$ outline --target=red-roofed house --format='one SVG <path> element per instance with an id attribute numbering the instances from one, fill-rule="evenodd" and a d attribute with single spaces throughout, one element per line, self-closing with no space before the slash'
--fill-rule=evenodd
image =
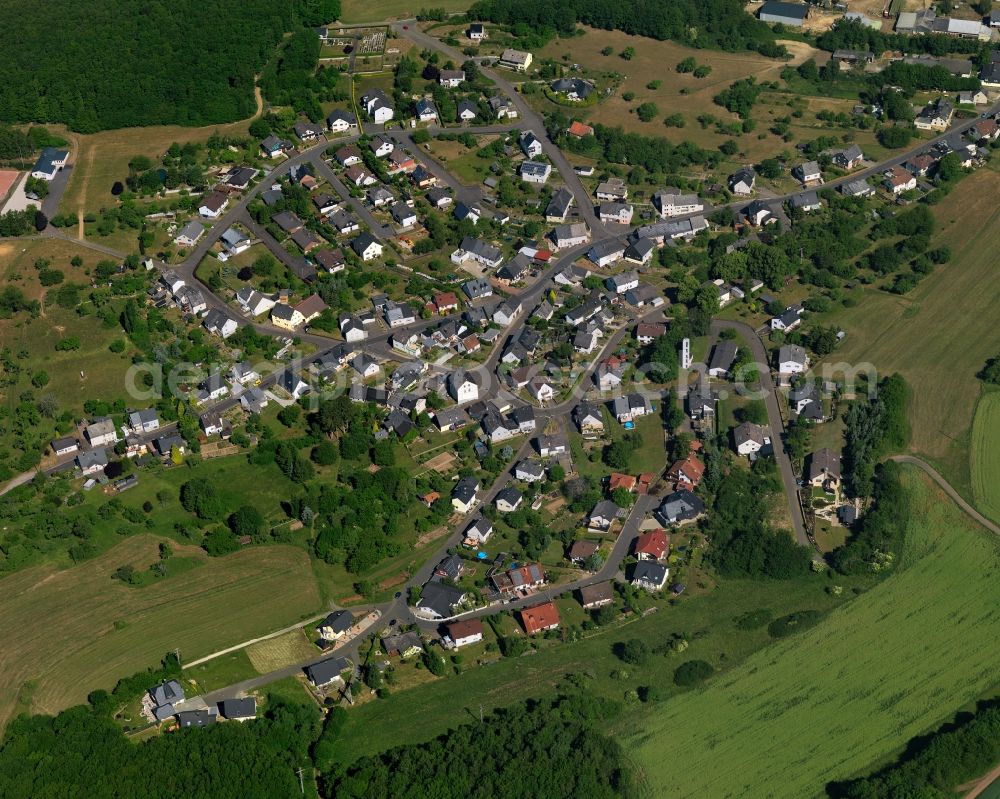
<path id="1" fill-rule="evenodd" d="M 475 353 L 481 349 L 481 344 L 478 338 L 475 334 L 471 334 L 460 341 L 461 345 L 465 353 L 468 354 Z"/>
<path id="2" fill-rule="evenodd" d="M 594 128 L 579 121 L 573 121 L 567 130 L 570 135 L 578 137 L 581 137 L 594 134 Z"/>
<path id="3" fill-rule="evenodd" d="M 704 473 L 705 466 L 695 454 L 691 453 L 685 459 L 676 461 L 669 469 L 666 476 L 678 486 L 690 489 L 697 487 Z"/>
<path id="4" fill-rule="evenodd" d="M 455 292 L 439 292 L 434 295 L 433 301 L 438 313 L 442 314 L 458 309 L 458 300 Z"/>
<path id="5" fill-rule="evenodd" d="M 432 491 L 419 498 L 427 507 L 431 507 L 435 501 L 441 497 L 440 493 L 436 491 Z"/>
<path id="6" fill-rule="evenodd" d="M 641 535 L 636 538 L 634 548 L 634 553 L 639 560 L 659 560 L 666 556 L 669 550 L 669 538 L 663 529 L 657 528 Z"/>
<path id="7" fill-rule="evenodd" d="M 973 126 L 976 134 L 982 139 L 995 140 L 1000 136 L 1000 127 L 994 119 L 984 119 L 979 121 Z"/>
<path id="8" fill-rule="evenodd" d="M 453 647 L 457 649 L 463 646 L 479 642 L 483 640 L 483 627 L 482 622 L 478 619 L 469 619 L 450 623 L 446 627 L 447 635 L 445 640 L 450 642 Z"/>
<path id="9" fill-rule="evenodd" d="M 536 606 L 525 608 L 520 611 L 521 622 L 527 634 L 532 635 L 549 630 L 559 628 L 560 618 L 558 610 L 554 603 L 550 601 Z"/>
<path id="10" fill-rule="evenodd" d="M 636 493 L 643 495 L 647 495 L 656 479 L 657 475 L 654 473 L 643 473 L 638 476 L 636 486 Z"/>
<path id="11" fill-rule="evenodd" d="M 623 488 L 631 492 L 635 490 L 637 481 L 634 476 L 618 473 L 611 473 L 608 479 L 608 486 L 609 492 L 619 488 Z"/>

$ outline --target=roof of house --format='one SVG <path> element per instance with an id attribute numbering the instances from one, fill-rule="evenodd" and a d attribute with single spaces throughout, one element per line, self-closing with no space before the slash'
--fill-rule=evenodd
<path id="1" fill-rule="evenodd" d="M 336 657 L 323 660 L 306 666 L 304 670 L 308 678 L 317 686 L 323 685 L 338 677 L 345 671 L 351 669 L 351 662 L 344 657 Z"/>
<path id="2" fill-rule="evenodd" d="M 354 615 L 350 610 L 344 609 L 339 609 L 329 614 L 319 626 L 322 627 L 328 627 L 334 630 L 334 632 L 341 633 L 345 632 L 353 626 L 354 622 Z"/>
<path id="3" fill-rule="evenodd" d="M 824 475 L 828 475 L 837 479 L 841 478 L 840 454 L 826 447 L 811 454 L 810 460 L 809 477 L 810 481 L 814 480 Z"/>
<path id="4" fill-rule="evenodd" d="M 256 716 L 256 698 L 251 697 L 233 698 L 223 700 L 218 703 L 218 709 L 223 717 L 229 719 L 239 719 L 252 718 Z"/>
<path id="5" fill-rule="evenodd" d="M 662 585 L 666 580 L 668 573 L 667 567 L 655 561 L 649 560 L 640 560 L 632 568 L 632 572 L 631 581 L 635 582 L 639 581 L 649 583 L 655 585 Z"/>
<path id="6" fill-rule="evenodd" d="M 466 593 L 459 588 L 440 582 L 433 581 L 424 585 L 417 607 L 431 610 L 439 616 L 444 617 L 451 615 L 453 606 L 461 602 Z"/>
<path id="7" fill-rule="evenodd" d="M 579 593 L 583 605 L 588 605 L 603 602 L 608 602 L 613 600 L 613 592 L 610 580 L 600 583 L 584 586 L 579 589 Z"/>
<path id="8" fill-rule="evenodd" d="M 637 554 L 644 554 L 651 555 L 657 559 L 662 558 L 667 552 L 669 545 L 669 539 L 664 530 L 658 528 L 642 534 L 637 537 L 635 541 L 634 552 Z"/>
<path id="9" fill-rule="evenodd" d="M 526 630 L 529 634 L 560 624 L 560 616 L 556 606 L 552 601 L 529 607 L 524 608 L 519 612 Z"/>

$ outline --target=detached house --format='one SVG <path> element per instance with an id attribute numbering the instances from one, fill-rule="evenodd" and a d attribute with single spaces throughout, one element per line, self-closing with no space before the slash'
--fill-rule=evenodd
<path id="1" fill-rule="evenodd" d="M 771 446 L 770 430 L 766 427 L 752 422 L 744 422 L 734 429 L 733 434 L 734 445 L 738 454 L 745 457 L 751 457 Z"/>
<path id="2" fill-rule="evenodd" d="M 833 492 L 839 490 L 841 479 L 840 454 L 834 452 L 828 448 L 825 448 L 813 453 L 810 457 L 810 463 L 808 475 L 808 481 L 811 486 Z"/>
<path id="3" fill-rule="evenodd" d="M 475 478 L 470 476 L 461 478 L 455 486 L 452 493 L 452 504 L 454 509 L 460 513 L 468 513 L 476 503 L 478 499 L 479 481 Z"/>
<path id="4" fill-rule="evenodd" d="M 856 143 L 847 148 L 836 152 L 832 156 L 834 164 L 842 169 L 848 170 L 853 169 L 860 165 L 864 161 L 864 156 L 862 150 Z"/>
<path id="5" fill-rule="evenodd" d="M 815 161 L 809 161 L 792 168 L 792 175 L 801 182 L 804 187 L 810 187 L 822 182 L 822 173 L 818 163 Z"/>
<path id="6" fill-rule="evenodd" d="M 752 194 L 755 188 L 756 174 L 752 168 L 747 167 L 739 170 L 730 176 L 728 180 L 729 189 L 733 194 L 745 196 Z"/>
<path id="7" fill-rule="evenodd" d="M 805 373 L 809 366 L 809 358 L 804 348 L 797 345 L 784 345 L 779 349 L 778 360 L 778 368 L 779 378 L 786 383 L 792 376 Z"/>
<path id="8" fill-rule="evenodd" d="M 552 601 L 522 609 L 519 613 L 523 627 L 528 635 L 532 635 L 558 628 L 560 623 L 560 616 L 556 606 Z"/>
<path id="9" fill-rule="evenodd" d="M 647 560 L 637 562 L 633 567 L 629 580 L 632 585 L 652 592 L 661 590 L 665 587 L 669 574 L 669 568 L 656 562 Z"/>
<path id="10" fill-rule="evenodd" d="M 894 166 L 885 173 L 884 185 L 894 195 L 898 195 L 904 192 L 915 189 L 917 185 L 916 177 L 903 167 L 899 166 Z"/>

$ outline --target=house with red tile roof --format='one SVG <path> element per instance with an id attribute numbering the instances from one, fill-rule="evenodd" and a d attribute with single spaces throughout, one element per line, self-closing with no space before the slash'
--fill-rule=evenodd
<path id="1" fill-rule="evenodd" d="M 567 134 L 577 137 L 583 137 L 589 135 L 593 135 L 594 129 L 590 126 L 579 121 L 573 121 L 567 129 Z"/>
<path id="2" fill-rule="evenodd" d="M 520 616 L 523 627 L 528 635 L 534 635 L 541 632 L 558 628 L 560 621 L 560 616 L 557 608 L 552 601 L 520 610 Z"/>
<path id="3" fill-rule="evenodd" d="M 676 487 L 692 489 L 698 486 L 706 468 L 702 462 L 694 453 L 690 453 L 686 458 L 677 461 L 671 466 L 666 475 L 668 479 L 674 482 Z"/>
<path id="4" fill-rule="evenodd" d="M 449 642 L 452 647 L 457 648 L 479 642 L 483 640 L 483 626 L 481 620 L 477 619 L 468 619 L 449 623 L 446 627 L 447 634 L 445 639 L 446 643 Z"/>
<path id="5" fill-rule="evenodd" d="M 636 492 L 640 495 L 647 495 L 651 488 L 657 477 L 655 473 L 643 473 L 638 476 L 636 487 Z"/>
<path id="6" fill-rule="evenodd" d="M 636 538 L 634 546 L 634 553 L 639 560 L 659 560 L 666 556 L 669 550 L 669 538 L 663 529 L 657 528 L 641 535 Z"/>
<path id="7" fill-rule="evenodd" d="M 608 479 L 608 490 L 613 491 L 619 488 L 623 488 L 631 492 L 635 490 L 637 482 L 635 476 L 618 473 L 611 473 Z"/>

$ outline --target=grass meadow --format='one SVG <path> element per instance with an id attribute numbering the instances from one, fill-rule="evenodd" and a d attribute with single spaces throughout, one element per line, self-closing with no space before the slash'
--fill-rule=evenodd
<path id="1" fill-rule="evenodd" d="M 828 781 L 850 778 L 899 751 L 909 739 L 934 727 L 957 709 L 996 687 L 995 663 L 1000 654 L 1000 553 L 997 541 L 968 519 L 923 476 L 910 469 L 906 477 L 913 515 L 906 551 L 898 572 L 806 632 L 763 649 L 707 685 L 630 719 L 633 727 L 623 743 L 641 765 L 651 796 L 821 796 Z"/>
<path id="2" fill-rule="evenodd" d="M 126 562 L 142 568 L 157 560 L 159 537 L 139 534 L 85 564 L 59 571 L 49 566 L 26 569 L 0 580 L 0 620 L 5 631 L 4 645 L 0 650 L 0 668 L 6 677 L 0 684 L 0 725 L 18 710 L 49 714 L 85 700 L 88 692 L 98 687 L 111 689 L 119 678 L 158 663 L 167 651 L 179 648 L 182 660 L 191 660 L 271 630 L 287 626 L 318 611 L 321 602 L 305 551 L 291 546 L 252 547 L 219 559 L 202 556 L 203 565 L 144 587 L 129 587 L 111 578 L 115 569 Z M 175 547 L 177 554 L 197 555 L 200 549 Z"/>
<path id="3" fill-rule="evenodd" d="M 970 455 L 973 496 L 977 507 L 983 514 L 1000 523 L 1000 448 L 996 445 L 1000 438 L 1000 391 L 989 391 L 983 395 L 977 407 L 972 430 Z"/>
<path id="4" fill-rule="evenodd" d="M 995 250 L 1000 237 L 1000 208 L 993 202 L 1000 185 L 1000 174 L 984 168 L 962 180 L 950 195 L 933 209 L 939 227 L 932 245 L 948 244 L 953 254 L 950 262 L 925 279 L 907 295 L 899 296 L 868 288 L 855 307 L 838 311 L 830 320 L 848 333 L 843 343 L 828 360 L 853 364 L 872 363 L 881 374 L 900 372 L 911 386 L 909 417 L 911 430 L 910 451 L 932 463 L 958 491 L 969 500 L 974 499 L 970 475 L 971 426 L 982 386 L 975 375 L 989 358 L 1000 352 L 1000 328 L 991 323 L 1000 304 L 1000 285 L 995 278 Z"/>

